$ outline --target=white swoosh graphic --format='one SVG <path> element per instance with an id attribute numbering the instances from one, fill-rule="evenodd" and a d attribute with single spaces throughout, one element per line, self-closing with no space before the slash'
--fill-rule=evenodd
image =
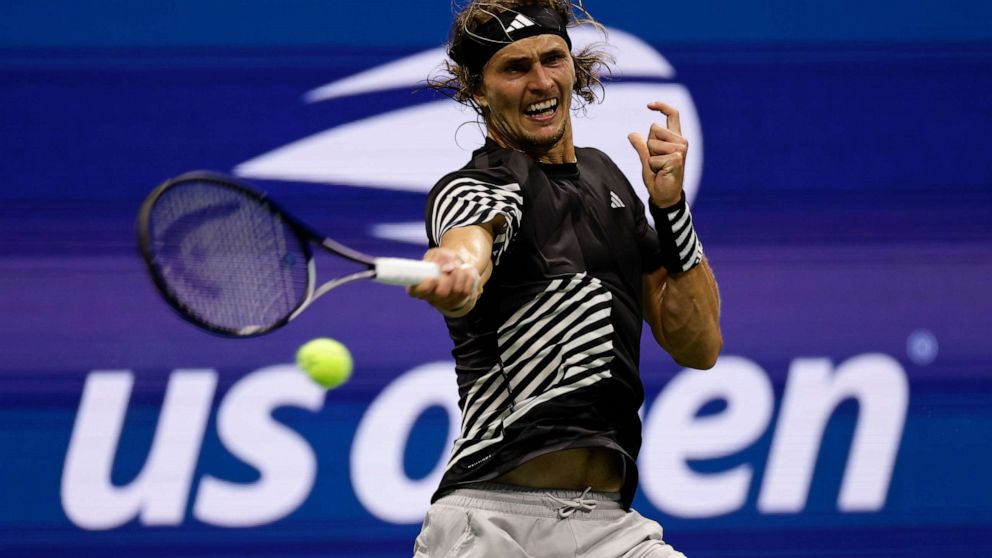
<path id="1" fill-rule="evenodd" d="M 386 112 L 334 127 L 276 149 L 238 165 L 233 172 L 248 178 L 310 182 L 427 193 L 442 175 L 465 165 L 472 151 L 483 143 L 484 135 L 474 112 L 447 99 Z M 700 182 L 703 164 L 702 133 L 696 108 L 686 87 L 676 83 L 607 83 L 604 103 L 591 105 L 581 114 L 572 116 L 576 146 L 593 146 L 609 154 L 646 203 L 647 194 L 641 179 L 640 163 L 625 137 L 634 130 L 646 135 L 651 122 L 664 122 L 664 116 L 646 109 L 645 104 L 658 99 L 679 108 L 683 135 L 691 143 L 686 165 L 684 186 L 688 202 L 693 202 Z M 439 67 L 444 50 L 437 47 L 316 88 L 304 96 L 308 103 L 396 88 L 414 88 Z M 617 60 L 613 73 L 617 76 L 672 79 L 675 70 L 656 50 L 633 35 L 614 29 L 609 29 L 610 48 Z M 425 243 L 421 225 L 402 224 L 382 225 L 373 231 L 379 237 Z M 571 31 L 575 47 L 603 40 L 595 30 L 581 28 Z"/>

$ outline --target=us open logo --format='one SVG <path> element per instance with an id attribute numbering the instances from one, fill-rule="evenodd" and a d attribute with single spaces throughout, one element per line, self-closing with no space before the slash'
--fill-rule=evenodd
<path id="1" fill-rule="evenodd" d="M 445 99 L 383 113 L 343 124 L 275 149 L 238 165 L 233 172 L 246 178 L 308 182 L 427 193 L 441 176 L 464 165 L 473 150 L 485 141 L 479 126 L 461 126 L 476 119 L 475 113 L 451 100 Z M 690 204 L 698 191 L 703 165 L 703 140 L 698 114 L 689 90 L 675 81 L 675 70 L 658 51 L 634 35 L 609 28 L 607 49 L 616 59 L 612 80 L 606 82 L 604 100 L 572 115 L 575 145 L 599 148 L 616 162 L 645 203 L 648 195 L 642 184 L 640 163 L 626 136 L 635 131 L 646 135 L 650 124 L 665 117 L 644 107 L 647 103 L 659 99 L 679 109 L 683 135 L 690 141 L 690 152 L 686 162 L 684 188 Z M 433 48 L 316 88 L 304 94 L 304 103 L 332 102 L 339 98 L 405 88 L 413 89 L 422 86 L 426 77 L 435 73 L 445 56 L 444 47 Z M 426 244 L 422 222 L 378 224 L 372 232 L 381 238 Z M 604 41 L 601 33 L 586 26 L 570 30 L 575 50 Z M 403 141 L 400 149 L 390 149 L 388 165 L 384 165 L 382 156 L 383 138 L 397 137 L 397 130 L 414 131 L 416 139 Z"/>

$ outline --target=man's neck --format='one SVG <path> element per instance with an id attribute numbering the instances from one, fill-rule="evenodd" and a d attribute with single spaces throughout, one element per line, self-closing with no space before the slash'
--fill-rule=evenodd
<path id="1" fill-rule="evenodd" d="M 537 161 L 543 163 L 557 164 L 570 163 L 575 163 L 577 160 L 574 147 L 570 135 L 565 142 L 565 138 L 549 151 L 540 153 L 525 152 L 531 157 Z"/>
<path id="2" fill-rule="evenodd" d="M 566 131 L 565 135 L 554 145 L 545 150 L 539 149 L 528 149 L 519 147 L 503 141 L 498 137 L 489 132 L 488 136 L 489 138 L 501 147 L 515 149 L 526 154 L 537 162 L 554 164 L 571 163 L 577 162 L 573 140 L 570 127 Z"/>

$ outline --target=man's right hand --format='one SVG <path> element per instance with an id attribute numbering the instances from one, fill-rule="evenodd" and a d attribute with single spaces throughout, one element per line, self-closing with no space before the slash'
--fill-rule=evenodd
<path id="1" fill-rule="evenodd" d="M 428 250 L 423 259 L 437 264 L 442 273 L 437 277 L 429 279 L 415 285 L 406 288 L 410 296 L 424 300 L 449 317 L 462 317 L 471 311 L 482 291 L 482 279 L 478 267 L 468 260 L 473 259 L 470 255 L 457 250 L 442 247 Z"/>

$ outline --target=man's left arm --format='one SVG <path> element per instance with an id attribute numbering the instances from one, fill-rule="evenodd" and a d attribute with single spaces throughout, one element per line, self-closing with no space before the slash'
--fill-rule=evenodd
<path id="1" fill-rule="evenodd" d="M 663 267 L 652 273 L 643 275 L 643 313 L 655 339 L 680 365 L 691 368 L 706 369 L 713 367 L 722 347 L 722 336 L 720 326 L 720 300 L 716 281 L 706 259 L 688 271 L 672 275 Z"/>
<path id="2" fill-rule="evenodd" d="M 652 124 L 647 140 L 639 134 L 633 132 L 628 138 L 641 159 L 643 180 L 648 190 L 660 238 L 669 234 L 672 244 L 676 236 L 682 241 L 677 245 L 688 247 L 680 254 L 674 254 L 670 246 L 667 265 L 643 276 L 643 312 L 657 342 L 682 366 L 704 369 L 714 366 L 722 347 L 722 335 L 720 327 L 720 299 L 717 284 L 695 236 L 683 191 L 684 162 L 688 149 L 688 141 L 682 137 L 678 111 L 662 102 L 653 102 L 647 108 L 666 114 L 666 125 Z"/>

